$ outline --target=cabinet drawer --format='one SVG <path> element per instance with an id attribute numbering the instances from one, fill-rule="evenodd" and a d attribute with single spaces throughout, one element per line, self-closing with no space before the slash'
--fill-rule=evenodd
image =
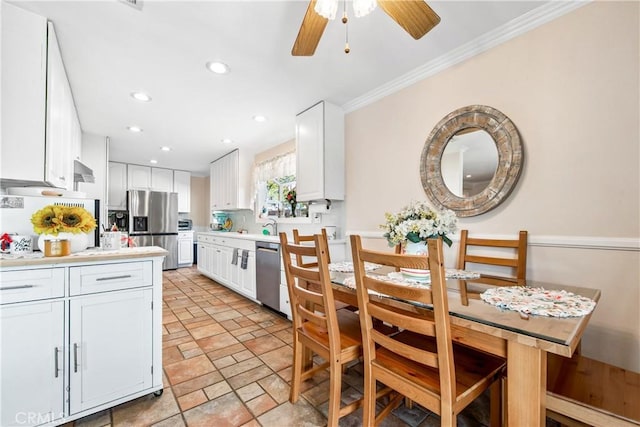
<path id="1" fill-rule="evenodd" d="M 69 281 L 70 295 L 81 295 L 116 290 L 148 286 L 152 285 L 152 261 L 144 261 L 142 262 L 121 263 L 73 267 L 70 268 L 70 277 Z"/>
<path id="2" fill-rule="evenodd" d="M 197 238 L 199 243 L 214 243 L 215 239 L 214 236 L 207 234 L 198 234 Z"/>
<path id="3" fill-rule="evenodd" d="M 8 271 L 3 271 L 0 275 L 0 304 L 12 303 L 45 299 L 61 297 L 64 297 L 64 291 L 65 277 L 63 268 L 49 268 L 47 269 L 39 269 Z"/>

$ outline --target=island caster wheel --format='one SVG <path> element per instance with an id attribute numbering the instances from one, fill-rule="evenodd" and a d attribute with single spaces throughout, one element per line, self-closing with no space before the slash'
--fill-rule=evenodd
<path id="1" fill-rule="evenodd" d="M 154 396 L 158 397 L 162 396 L 164 390 L 163 389 L 159 389 L 161 390 L 158 390 L 154 392 L 153 391 Z"/>

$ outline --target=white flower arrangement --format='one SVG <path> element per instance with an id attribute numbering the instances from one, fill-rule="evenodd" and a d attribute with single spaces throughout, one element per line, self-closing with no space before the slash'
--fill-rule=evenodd
<path id="1" fill-rule="evenodd" d="M 437 211 L 430 207 L 426 202 L 420 201 L 412 201 L 410 205 L 406 206 L 399 212 L 395 214 L 385 213 L 385 217 L 386 223 L 379 226 L 385 230 L 384 236 L 389 243 L 389 246 L 394 246 L 409 241 L 415 243 L 422 241 L 426 241 L 428 238 L 440 236 L 447 245 L 451 247 L 452 241 L 446 236 L 457 231 L 457 218 L 454 212 L 450 210 Z"/>

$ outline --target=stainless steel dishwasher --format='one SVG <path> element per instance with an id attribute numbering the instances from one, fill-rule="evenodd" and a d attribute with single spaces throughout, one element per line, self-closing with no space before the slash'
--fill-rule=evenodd
<path id="1" fill-rule="evenodd" d="M 280 298 L 279 294 L 280 290 L 281 264 L 280 246 L 279 243 L 256 241 L 256 291 L 257 299 L 264 305 L 280 312 L 280 308 L 279 304 Z"/>

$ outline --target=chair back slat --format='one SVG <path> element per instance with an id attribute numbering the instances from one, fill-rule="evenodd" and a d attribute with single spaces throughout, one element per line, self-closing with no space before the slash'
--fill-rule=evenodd
<path id="1" fill-rule="evenodd" d="M 379 280 L 369 276 L 365 276 L 363 279 L 365 287 L 369 290 L 372 290 L 385 295 L 393 296 L 400 299 L 415 301 L 430 304 L 432 303 L 432 298 L 430 289 L 426 288 L 408 287 L 409 286 L 398 285 L 387 281 Z"/>
<path id="2" fill-rule="evenodd" d="M 391 253 L 368 250 L 363 250 L 361 254 L 361 259 L 366 262 L 401 268 L 422 269 L 428 269 L 428 261 L 426 257 L 422 255 L 412 255 Z"/>
<path id="3" fill-rule="evenodd" d="M 327 328 L 327 316 L 323 313 L 309 310 L 299 303 L 296 308 L 297 310 L 297 315 L 299 315 L 302 321 L 309 321 L 322 328 Z"/>
<path id="4" fill-rule="evenodd" d="M 322 306 L 324 303 L 323 294 L 319 293 L 306 289 L 300 286 L 300 280 L 295 286 L 295 290 L 296 296 L 300 302 L 309 302 L 319 306 Z"/>
<path id="5" fill-rule="evenodd" d="M 383 321 L 384 322 L 397 326 L 402 329 L 410 330 L 424 335 L 435 336 L 435 327 L 433 322 L 429 320 L 425 321 L 417 316 L 409 314 L 406 311 L 400 312 L 393 311 L 374 302 L 370 301 L 367 306 L 369 314 L 373 317 Z"/>
<path id="6" fill-rule="evenodd" d="M 504 274 L 482 273 L 479 282 L 500 286 L 521 285 L 526 285 L 526 269 L 527 247 L 528 235 L 527 231 L 520 231 L 517 239 L 498 239 L 472 238 L 468 236 L 468 230 L 461 230 L 457 268 L 463 270 L 469 268 L 468 264 L 474 264 L 508 268 L 510 271 Z M 478 253 L 483 249 L 508 249 L 512 250 L 513 254 L 508 256 L 506 251 L 498 251 L 501 253 L 505 252 L 503 256 L 495 255 L 495 252 L 490 255 Z"/>
<path id="7" fill-rule="evenodd" d="M 425 365 L 435 368 L 439 368 L 438 355 L 434 346 L 434 351 L 429 351 L 417 348 L 411 345 L 406 344 L 379 332 L 374 329 L 371 332 L 371 337 L 374 342 L 380 346 L 386 348 L 394 353 L 406 358 Z"/>
<path id="8" fill-rule="evenodd" d="M 293 236 L 295 244 L 300 244 L 306 242 L 314 242 L 315 235 L 301 235 L 297 229 L 293 229 Z M 311 267 L 315 264 L 317 267 L 317 262 L 305 262 L 301 255 L 297 255 L 297 261 L 298 265 Z M 328 247 L 328 236 L 325 228 L 322 228 L 320 234 L 322 237 L 322 239 Z M 331 263 L 330 252 L 327 252 L 327 263 Z"/>

